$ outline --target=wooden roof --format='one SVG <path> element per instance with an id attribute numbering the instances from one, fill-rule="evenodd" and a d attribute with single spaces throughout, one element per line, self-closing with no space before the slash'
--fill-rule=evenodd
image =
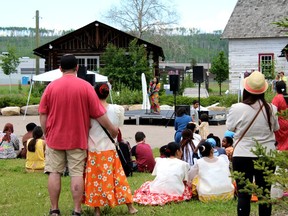
<path id="1" fill-rule="evenodd" d="M 52 52 L 75 53 L 75 52 L 79 53 L 80 52 L 88 54 L 95 53 L 99 54 L 104 52 L 106 47 L 109 42 L 120 48 L 128 48 L 129 44 L 135 37 L 131 35 L 107 25 L 98 21 L 95 21 L 81 28 L 76 30 L 56 39 L 37 48 L 33 50 L 35 55 L 45 58 Z M 153 51 L 154 58 L 157 57 L 162 57 L 163 61 L 165 58 L 162 48 L 158 46 L 138 38 L 138 44 L 144 44 L 148 52 Z"/>
<path id="2" fill-rule="evenodd" d="M 287 29 L 277 27 L 273 22 L 279 21 L 288 16 L 288 0 L 238 0 L 238 1 L 223 32 L 222 38 L 232 39 L 249 38 L 260 38 L 283 37 L 288 37 L 287 33 L 288 33 Z"/>

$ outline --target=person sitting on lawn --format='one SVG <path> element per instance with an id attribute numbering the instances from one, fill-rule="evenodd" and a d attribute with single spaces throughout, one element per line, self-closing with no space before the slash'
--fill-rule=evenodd
<path id="1" fill-rule="evenodd" d="M 207 141 L 211 144 L 214 149 L 214 156 L 218 156 L 222 154 L 226 154 L 225 149 L 221 147 L 221 141 L 219 137 L 218 136 L 214 136 L 213 132 L 212 134 L 211 132 L 207 137 Z"/>
<path id="2" fill-rule="evenodd" d="M 13 134 L 14 130 L 13 124 L 9 123 L 6 123 L 2 132 L 0 132 L 0 159 L 12 158 L 16 158 L 19 152 L 19 140 L 15 134 L 14 133 Z"/>
<path id="3" fill-rule="evenodd" d="M 185 161 L 191 165 L 189 166 L 193 166 L 196 162 L 199 157 L 197 153 L 195 153 L 196 146 L 194 145 L 193 138 L 193 132 L 189 129 L 185 129 L 182 133 L 182 139 L 180 143 L 181 148 L 182 152 L 182 157 L 180 158 L 184 161 Z"/>
<path id="4" fill-rule="evenodd" d="M 233 149 L 233 138 L 229 137 L 231 136 L 227 136 L 223 138 L 222 141 L 222 145 L 225 149 L 226 154 L 231 162 L 232 159 Z"/>
<path id="5" fill-rule="evenodd" d="M 42 138 L 43 134 L 43 130 L 40 126 L 36 126 L 33 130 L 32 134 L 33 138 L 29 139 L 27 142 L 27 146 L 26 163 L 25 167 L 27 172 L 44 172 L 45 162 L 45 146 L 46 146 L 45 142 Z"/>
<path id="6" fill-rule="evenodd" d="M 161 159 L 162 158 L 166 158 L 167 157 L 165 153 L 167 146 L 168 145 L 163 145 L 165 146 L 160 147 L 159 151 Z"/>
<path id="7" fill-rule="evenodd" d="M 31 122 L 32 123 L 28 123 L 26 126 L 27 133 L 23 135 L 22 140 L 22 142 L 23 148 L 22 148 L 18 157 L 26 159 L 27 149 L 27 141 L 32 138 L 33 138 L 32 131 L 33 133 L 33 129 L 37 126 L 35 123 Z"/>
<path id="8" fill-rule="evenodd" d="M 174 142 L 170 142 L 167 146 L 165 153 L 168 158 L 156 158 L 156 164 L 154 169 L 152 175 L 156 176 L 154 180 L 146 182 L 138 189 L 134 192 L 133 201 L 140 204 L 147 205 L 163 205 L 170 202 L 178 202 L 191 199 L 192 195 L 191 190 L 187 183 L 188 179 L 188 173 L 191 166 L 186 162 L 181 160 L 182 152 L 179 144 Z"/>
<path id="9" fill-rule="evenodd" d="M 137 145 L 133 146 L 131 150 L 132 156 L 135 156 L 136 160 L 136 164 L 135 166 L 133 165 L 135 171 L 142 172 L 150 172 L 150 174 L 153 170 L 155 165 L 155 161 L 152 150 L 150 145 L 145 142 L 145 138 L 146 138 L 145 134 L 143 132 L 139 131 L 140 132 L 136 132 L 135 136 L 136 144 Z"/>
<path id="10" fill-rule="evenodd" d="M 229 168 L 229 161 L 227 155 L 222 154 L 218 157 L 214 157 L 214 151 L 210 143 L 206 141 L 198 145 L 198 147 L 200 152 L 202 156 L 197 162 L 195 166 L 191 167 L 191 172 L 196 173 L 196 177 L 193 180 L 192 184 L 192 188 L 193 194 L 197 194 L 200 201 L 205 202 L 219 200 L 229 200 L 233 199 L 234 195 L 234 187 L 232 183 L 231 174 Z"/>
<path id="11" fill-rule="evenodd" d="M 176 117 L 174 123 L 174 127 L 175 131 L 174 138 L 175 142 L 179 144 L 180 145 L 181 138 L 182 136 L 182 132 L 186 127 L 188 123 L 192 121 L 192 119 L 190 115 L 188 115 L 186 110 L 185 107 L 180 107 L 176 112 Z"/>
<path id="12" fill-rule="evenodd" d="M 190 129 L 193 133 L 193 139 L 192 139 L 194 144 L 195 144 L 196 147 L 202 139 L 200 135 L 196 133 L 197 127 L 197 126 L 194 122 L 190 122 L 186 125 L 186 129 Z"/>

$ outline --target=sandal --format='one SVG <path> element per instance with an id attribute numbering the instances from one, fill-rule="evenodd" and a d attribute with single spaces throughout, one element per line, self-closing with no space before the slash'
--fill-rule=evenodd
<path id="1" fill-rule="evenodd" d="M 52 216 L 58 216 L 62 215 L 60 214 L 60 210 L 58 209 L 51 210 L 50 208 L 49 215 Z"/>
<path id="2" fill-rule="evenodd" d="M 72 212 L 72 216 L 81 216 L 81 213 L 79 212 L 77 212 L 73 210 Z"/>

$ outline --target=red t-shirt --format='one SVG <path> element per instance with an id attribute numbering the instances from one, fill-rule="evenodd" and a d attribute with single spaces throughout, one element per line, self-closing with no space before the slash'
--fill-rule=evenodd
<path id="1" fill-rule="evenodd" d="M 64 76 L 50 83 L 46 88 L 42 96 L 39 107 L 39 113 L 45 114 L 47 115 L 46 128 L 46 132 L 45 136 L 47 145 L 51 148 L 59 150 L 68 150 L 80 148 L 81 149 L 87 149 L 88 137 L 88 133 L 90 126 L 90 117 L 96 119 L 105 114 L 106 110 L 102 105 L 92 86 L 87 82 L 73 75 L 62 75 Z"/>
<path id="2" fill-rule="evenodd" d="M 132 151 L 132 155 L 135 156 L 138 169 L 139 172 L 152 172 L 154 168 L 155 164 L 155 159 L 154 159 L 152 150 L 149 144 L 143 143 L 139 143 L 135 146 L 134 151 L 136 147 L 136 150 L 134 155 L 133 152 L 133 148 Z"/>

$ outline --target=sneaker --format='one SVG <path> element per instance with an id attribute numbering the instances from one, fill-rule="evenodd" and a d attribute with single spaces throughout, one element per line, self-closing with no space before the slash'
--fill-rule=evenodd
<path id="1" fill-rule="evenodd" d="M 60 215 L 60 210 L 59 209 L 51 210 L 50 208 L 49 215 L 52 216 L 60 216 L 61 214 Z"/>
<path id="2" fill-rule="evenodd" d="M 81 213 L 79 212 L 77 212 L 73 210 L 72 212 L 72 216 L 81 216 Z"/>

